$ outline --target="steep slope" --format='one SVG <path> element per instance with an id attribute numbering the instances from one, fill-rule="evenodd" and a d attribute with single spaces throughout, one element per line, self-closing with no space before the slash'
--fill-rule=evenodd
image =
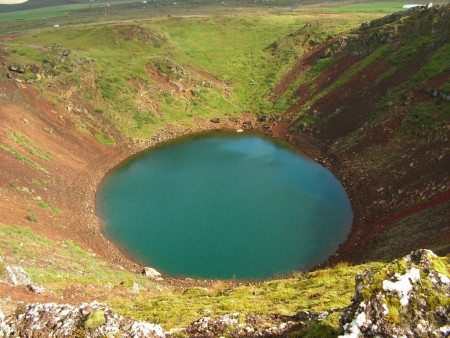
<path id="1" fill-rule="evenodd" d="M 392 259 L 420 246 L 430 246 L 442 253 L 450 252 L 449 191 L 450 154 L 449 143 L 450 103 L 450 7 L 443 5 L 398 13 L 361 25 L 359 29 L 320 46 L 308 56 L 301 59 L 274 91 L 275 96 L 288 88 L 287 92 L 295 102 L 283 114 L 288 121 L 291 135 L 307 150 L 313 146 L 327 158 L 325 162 L 343 182 L 352 199 L 355 215 L 353 230 L 348 240 L 332 261 L 343 260 L 358 262 L 376 259 Z M 273 131 L 280 133 L 278 125 Z"/>

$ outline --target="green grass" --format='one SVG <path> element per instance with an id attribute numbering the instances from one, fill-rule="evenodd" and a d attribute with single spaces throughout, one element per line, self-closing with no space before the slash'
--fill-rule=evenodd
<path id="1" fill-rule="evenodd" d="M 283 111 L 292 101 L 286 96 L 274 104 L 269 94 L 277 82 L 301 54 L 334 34 L 341 33 L 375 16 L 368 14 L 341 14 L 330 18 L 284 14 L 258 15 L 244 15 L 196 17 L 185 18 L 169 17 L 154 19 L 137 24 L 104 25 L 48 30 L 25 35 L 3 42 L 11 56 L 9 62 L 17 61 L 28 64 L 47 65 L 46 72 L 50 75 L 38 83 L 46 98 L 60 108 L 64 107 L 65 103 L 60 94 L 47 92 L 46 87 L 66 88 L 75 84 L 79 87 L 78 93 L 87 98 L 91 106 L 114 124 L 125 136 L 135 138 L 147 138 L 165 127 L 168 123 L 184 128 L 196 123 L 195 118 L 209 119 L 226 115 L 237 116 L 246 111 L 267 114 Z M 88 124 L 86 119 L 78 124 L 80 131 L 88 132 L 100 142 L 109 145 L 115 144 L 108 131 L 96 127 L 95 118 Z M 50 47 L 62 42 L 62 49 L 70 49 L 72 54 L 62 63 L 58 62 L 57 50 Z M 84 74 L 92 74 L 95 84 L 83 85 Z M 317 64 L 318 72 L 327 67 L 329 61 L 325 60 L 322 64 Z M 210 74 L 217 80 L 211 81 L 198 71 Z M 150 70 L 161 74 L 159 79 L 150 74 Z M 186 88 L 182 92 L 176 88 Z"/>
<path id="2" fill-rule="evenodd" d="M 324 11 L 329 12 L 338 12 L 336 13 L 345 12 L 383 12 L 387 13 L 405 10 L 402 8 L 405 3 L 391 2 L 368 2 L 370 3 L 365 3 L 346 5 L 341 6 L 337 7 L 331 7 L 324 10 Z"/>
<path id="3" fill-rule="evenodd" d="M 39 19 L 39 20 L 55 18 L 66 16 L 70 11 L 88 7 L 86 4 L 72 4 L 70 5 L 66 5 L 46 7 L 12 12 L 0 13 L 0 21 L 26 20 L 34 20 Z M 49 27 L 52 25 L 49 21 Z"/>
<path id="4" fill-rule="evenodd" d="M 27 213 L 25 218 L 29 221 L 31 222 L 38 223 L 39 221 L 38 217 L 35 212 L 34 210 L 30 209 L 26 209 Z"/>
<path id="5" fill-rule="evenodd" d="M 28 165 L 32 166 L 47 173 L 46 169 L 39 164 L 35 162 L 28 157 L 22 154 L 22 153 L 15 149 L 2 144 L 0 144 L 0 149 L 1 149 L 10 154 L 21 162 Z"/>
<path id="6" fill-rule="evenodd" d="M 97 141 L 101 143 L 102 144 L 109 146 L 115 146 L 116 143 L 113 137 L 111 136 L 105 136 L 105 135 L 100 133 L 96 133 L 95 137 Z"/>
<path id="7" fill-rule="evenodd" d="M 10 139 L 16 144 L 25 148 L 29 153 L 46 162 L 49 162 L 51 159 L 51 155 L 48 153 L 33 145 L 33 143 L 31 139 L 25 135 L 17 131 L 15 131 L 8 134 L 8 138 Z"/>
<path id="8" fill-rule="evenodd" d="M 18 262 L 28 273 L 33 282 L 56 292 L 60 292 L 74 284 L 89 285 L 103 289 L 107 286 L 118 286 L 121 282 L 132 279 L 145 289 L 155 290 L 155 283 L 140 275 L 120 269 L 102 260 L 91 252 L 84 250 L 78 245 L 69 240 L 57 242 L 49 240 L 44 236 L 26 227 L 18 226 L 8 226 L 0 224 L 0 255 L 11 262 Z"/>
<path id="9" fill-rule="evenodd" d="M 51 210 L 56 213 L 58 214 L 62 211 L 59 208 L 49 205 L 44 201 L 40 199 L 37 199 L 36 202 L 36 204 L 40 207 L 44 209 L 48 209 Z"/>
<path id="10" fill-rule="evenodd" d="M 420 82 L 420 81 L 433 79 L 446 72 L 450 71 L 450 62 L 447 61 L 450 60 L 450 43 L 446 43 L 441 47 L 431 56 L 427 62 L 416 74 L 413 78 L 413 82 Z"/>
<path id="11" fill-rule="evenodd" d="M 211 290 L 195 287 L 179 292 L 167 293 L 150 297 L 143 295 L 138 295 L 132 299 L 113 299 L 108 303 L 119 313 L 124 314 L 140 320 L 145 320 L 163 325 L 163 327 L 181 327 L 201 317 L 205 311 L 210 311 L 216 316 L 232 312 L 239 312 L 245 314 L 263 314 L 278 313 L 286 315 L 293 315 L 300 309 L 305 309 L 313 311 L 323 311 L 330 308 L 348 305 L 354 292 L 354 276 L 365 269 L 380 266 L 379 262 L 355 267 L 345 267 L 302 274 L 299 277 L 269 281 L 254 285 L 233 287 L 225 282 L 218 282 Z"/>
<path id="12" fill-rule="evenodd" d="M 416 138 L 431 141 L 437 139 L 445 139 L 448 130 L 447 127 L 450 121 L 450 102 L 435 97 L 432 101 L 420 103 L 413 108 L 409 113 L 403 124 L 403 128 L 407 133 L 416 137 Z"/>
<path id="13" fill-rule="evenodd" d="M 68 288 L 90 285 L 91 291 L 99 292 L 109 287 L 111 297 L 107 302 L 115 311 L 133 318 L 162 324 L 166 328 L 183 326 L 204 316 L 207 311 L 211 311 L 213 317 L 233 312 L 240 312 L 246 314 L 263 314 L 278 313 L 293 316 L 300 308 L 315 311 L 324 311 L 330 308 L 348 305 L 354 292 L 354 275 L 366 269 L 380 267 L 381 263 L 372 263 L 359 266 L 350 267 L 345 264 L 330 269 L 301 274 L 285 279 L 272 280 L 260 283 L 237 286 L 225 281 L 215 282 L 211 288 L 192 287 L 176 291 L 172 290 L 157 291 L 158 286 L 143 276 L 119 269 L 103 261 L 91 252 L 84 250 L 72 241 L 53 241 L 27 227 L 17 226 L 0 225 L 0 256 L 6 259 L 5 264 L 17 262 L 28 272 L 33 283 L 40 285 L 59 294 Z M 338 326 L 338 316 L 332 316 L 319 327 L 311 328 L 310 334 L 317 332 L 335 332 Z M 128 288 L 137 282 L 142 291 L 137 294 L 119 291 Z"/>

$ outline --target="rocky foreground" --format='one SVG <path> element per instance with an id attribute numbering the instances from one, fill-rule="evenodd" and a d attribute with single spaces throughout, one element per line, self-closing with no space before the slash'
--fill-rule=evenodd
<path id="1" fill-rule="evenodd" d="M 136 321 L 114 313 L 107 305 L 95 302 L 76 306 L 65 304 L 48 303 L 40 304 L 27 304 L 17 308 L 13 314 L 6 316 L 0 311 L 0 337 L 129 337 L 172 337 L 176 336 L 203 337 L 229 336 L 234 337 L 265 336 L 283 336 L 321 322 L 329 315 L 337 311 L 342 313 L 340 324 L 341 337 L 448 337 L 450 333 L 450 285 L 449 272 L 445 263 L 429 250 L 417 250 L 400 260 L 396 260 L 377 271 L 367 271 L 356 276 L 356 288 L 354 297 L 349 307 L 330 310 L 322 313 L 313 313 L 306 311 L 300 311 L 294 316 L 270 315 L 244 315 L 236 312 L 216 318 L 208 317 L 201 318 L 185 328 L 166 331 L 159 325 L 145 322 Z"/>

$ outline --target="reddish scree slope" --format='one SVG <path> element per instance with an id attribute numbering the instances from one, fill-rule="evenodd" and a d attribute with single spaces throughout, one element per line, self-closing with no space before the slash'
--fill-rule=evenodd
<path id="1" fill-rule="evenodd" d="M 447 82 L 450 77 L 449 71 L 435 78 L 411 86 L 411 78 L 443 44 L 441 43 L 419 51 L 405 62 L 394 69 L 388 58 L 395 50 L 372 63 L 336 89 L 331 91 L 309 107 L 304 107 L 305 103 L 332 84 L 353 65 L 364 59 L 365 54 L 346 49 L 333 55 L 333 62 L 315 81 L 312 87 L 308 82 L 293 91 L 297 102 L 287 109 L 284 116 L 289 121 L 272 128 L 277 135 L 285 133 L 290 140 L 330 168 L 344 185 L 351 199 L 354 210 L 354 223 L 351 233 L 336 255 L 330 258 L 330 264 L 341 260 L 359 262 L 374 259 L 392 259 L 420 247 L 429 247 L 441 254 L 450 253 L 450 222 L 448 216 L 450 212 L 450 170 L 449 129 L 445 128 L 441 136 L 427 139 L 414 137 L 408 131 L 406 121 L 412 109 L 421 103 L 437 104 L 443 113 L 450 111 L 450 103 L 444 99 L 431 96 L 425 92 L 428 87 L 438 88 Z M 322 46 L 298 61 L 277 87 L 277 93 L 288 88 L 299 76 L 303 76 L 322 56 L 328 46 Z M 378 103 L 386 99 L 387 93 L 406 87 L 399 101 L 389 102 L 390 107 L 383 111 L 378 108 Z M 307 116 L 313 116 L 313 122 L 308 122 Z M 390 76 L 382 76 L 390 71 Z M 450 123 L 447 117 L 444 123 Z"/>

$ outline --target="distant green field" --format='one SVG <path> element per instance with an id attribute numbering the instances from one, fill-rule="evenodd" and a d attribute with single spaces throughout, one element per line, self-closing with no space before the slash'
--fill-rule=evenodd
<path id="1" fill-rule="evenodd" d="M 89 7 L 87 4 L 73 4 L 71 5 L 66 5 L 58 6 L 46 7 L 35 9 L 25 10 L 13 12 L 0 13 L 0 21 L 25 20 L 46 19 L 64 16 L 68 14 L 70 11 Z"/>
<path id="2" fill-rule="evenodd" d="M 362 3 L 360 4 L 355 4 L 343 6 L 335 7 L 331 7 L 325 10 L 331 12 L 394 12 L 403 10 L 403 6 L 406 3 Z"/>

